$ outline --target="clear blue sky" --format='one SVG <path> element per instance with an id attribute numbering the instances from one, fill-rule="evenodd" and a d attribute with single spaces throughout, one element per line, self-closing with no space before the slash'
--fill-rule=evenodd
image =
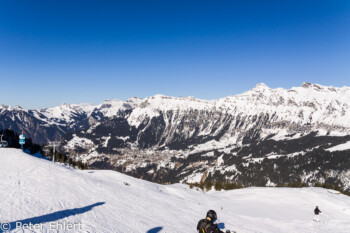
<path id="1" fill-rule="evenodd" d="M 258 83 L 263 82 L 273 88 L 299 86 L 305 81 L 326 85 L 343 86 L 350 86 L 350 0 L 310 1 L 305 0 L 275 1 L 234 1 L 206 0 L 194 1 L 154 1 L 150 0 L 134 1 L 73 1 L 34 1 L 5 0 L 0 2 L 0 104 L 19 105 L 25 108 L 39 108 L 55 106 L 61 103 L 77 103 L 86 102 L 97 104 L 106 99 L 125 99 L 133 96 L 144 97 L 157 94 L 163 94 L 173 96 L 193 96 L 204 99 L 212 99 L 237 94 L 252 88 Z"/>

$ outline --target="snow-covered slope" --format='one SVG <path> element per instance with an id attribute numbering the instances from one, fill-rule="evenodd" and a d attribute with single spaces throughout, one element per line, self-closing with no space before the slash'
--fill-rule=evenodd
<path id="1" fill-rule="evenodd" d="M 207 210 L 212 209 L 216 210 L 222 226 L 240 233 L 263 232 L 271 233 L 290 232 L 347 232 L 350 228 L 350 198 L 341 194 L 333 194 L 324 189 L 314 188 L 291 189 L 287 188 L 252 188 L 221 192 L 212 191 L 205 193 L 180 184 L 170 185 L 160 185 L 137 179 L 112 171 L 94 170 L 81 171 L 72 169 L 27 155 L 16 149 L 0 149 L 0 201 L 1 205 L 0 220 L 1 224 L 8 222 L 11 227 L 15 229 L 16 223 L 29 224 L 39 224 L 41 229 L 33 232 L 47 232 L 51 225 L 54 229 L 58 223 L 82 223 L 81 231 L 76 224 L 76 230 L 66 231 L 62 230 L 58 232 L 114 232 L 118 233 L 163 232 L 171 233 L 186 232 L 196 232 L 197 221 L 204 217 Z M 321 222 L 317 223 L 312 221 L 313 215 L 313 209 L 318 204 L 322 211 Z M 22 232 L 21 228 L 12 232 Z"/>
<path id="2" fill-rule="evenodd" d="M 63 125 L 75 123 L 73 122 L 78 119 L 82 116 L 87 116 L 91 114 L 91 113 L 95 108 L 95 106 L 90 104 L 61 104 L 61 105 L 54 107 L 50 108 L 42 109 L 38 111 L 34 111 L 34 113 L 37 117 L 42 119 L 42 120 L 46 121 L 50 124 L 63 124 Z"/>

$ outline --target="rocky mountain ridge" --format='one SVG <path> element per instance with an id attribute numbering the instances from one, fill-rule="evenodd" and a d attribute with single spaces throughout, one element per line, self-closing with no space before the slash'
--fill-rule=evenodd
<path id="1" fill-rule="evenodd" d="M 350 140 L 350 87 L 338 88 L 306 83 L 300 87 L 271 89 L 264 84 L 259 84 L 254 88 L 242 94 L 214 100 L 203 100 L 192 97 L 172 97 L 157 95 L 142 99 L 132 98 L 126 101 L 110 100 L 96 106 L 87 104 L 73 105 L 64 104 L 54 108 L 39 110 L 24 110 L 20 108 L 0 107 L 1 126 L 23 129 L 35 139 L 39 137 L 49 140 L 60 138 L 62 143 L 61 149 L 67 152 L 70 156 L 79 158 L 89 163 L 91 167 L 114 169 L 139 177 L 158 182 L 197 182 L 208 179 L 219 179 L 233 181 L 247 185 L 279 184 L 294 181 L 310 183 L 319 182 L 329 182 L 349 189 L 346 173 L 350 171 L 348 155 L 350 147 L 342 150 L 329 151 L 330 148 L 345 144 Z M 326 172 L 320 168 L 329 163 Z"/>

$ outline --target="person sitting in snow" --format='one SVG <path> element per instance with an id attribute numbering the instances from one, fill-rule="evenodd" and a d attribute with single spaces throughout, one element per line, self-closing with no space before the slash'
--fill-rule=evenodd
<path id="1" fill-rule="evenodd" d="M 197 231 L 200 233 L 225 233 L 219 229 L 217 223 L 218 225 L 217 215 L 215 211 L 213 210 L 209 210 L 207 213 L 206 218 L 199 221 L 197 225 Z M 226 233 L 230 233 L 229 229 L 228 231 L 227 229 Z"/>
<path id="2" fill-rule="evenodd" d="M 313 220 L 319 222 L 319 215 L 321 212 L 318 207 L 317 205 L 314 211 L 315 216 Z"/>

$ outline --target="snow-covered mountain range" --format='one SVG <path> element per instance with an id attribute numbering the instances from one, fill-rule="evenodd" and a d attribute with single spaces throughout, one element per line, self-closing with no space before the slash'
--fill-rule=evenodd
<path id="1" fill-rule="evenodd" d="M 160 140 L 154 145 L 161 146 L 169 144 L 176 136 L 177 123 L 183 122 L 185 124 L 182 136 L 186 139 L 193 137 L 218 136 L 220 140 L 231 138 L 233 142 L 241 143 L 250 130 L 259 132 L 259 137 L 264 138 L 278 132 L 274 137 L 283 136 L 295 133 L 304 133 L 318 130 L 320 135 L 348 135 L 350 126 L 350 87 L 337 88 L 305 83 L 300 87 L 295 87 L 288 90 L 282 88 L 272 89 L 261 83 L 251 90 L 239 95 L 208 101 L 191 97 L 179 98 L 160 95 L 148 97 L 144 99 L 136 98 L 131 98 L 125 101 L 115 100 L 107 100 L 96 106 L 89 104 L 62 104 L 56 107 L 37 110 L 25 110 L 18 106 L 14 107 L 2 105 L 0 107 L 1 127 L 10 127 L 11 123 L 16 124 L 23 123 L 22 128 L 35 141 L 43 141 L 40 137 L 36 136 L 30 122 L 35 121 L 41 129 L 50 128 L 62 129 L 65 133 L 83 126 L 90 126 L 103 119 L 121 117 L 126 119 L 129 126 L 138 128 L 154 119 L 161 117 L 166 133 L 160 134 Z M 63 135 L 59 132 L 49 134 L 45 139 L 50 140 L 58 139 Z M 150 125 L 148 124 L 142 129 L 147 130 Z"/>
<path id="2" fill-rule="evenodd" d="M 254 88 L 242 94 L 214 100 L 203 100 L 192 97 L 171 97 L 160 95 L 143 98 L 132 98 L 125 101 L 109 100 L 95 106 L 88 104 L 63 104 L 57 107 L 39 110 L 24 110 L 19 107 L 0 107 L 0 127 L 9 128 L 19 131 L 24 130 L 26 134 L 38 142 L 61 139 L 62 143 L 61 149 L 88 162 L 93 167 L 114 169 L 143 178 L 160 182 L 177 182 L 181 181 L 194 182 L 217 177 L 250 185 L 281 184 L 295 181 L 304 182 L 328 182 L 339 184 L 346 189 L 350 188 L 350 183 L 347 175 L 350 171 L 350 165 L 339 165 L 338 161 L 347 163 L 350 159 L 341 157 L 350 151 L 348 145 L 350 130 L 350 87 L 337 88 L 307 83 L 303 83 L 301 87 L 271 89 L 264 84 L 259 84 Z M 283 172 L 287 169 L 295 174 L 291 179 Z M 319 168 L 320 163 L 326 166 L 331 159 L 328 169 Z M 338 146 L 343 149 L 331 149 Z"/>

